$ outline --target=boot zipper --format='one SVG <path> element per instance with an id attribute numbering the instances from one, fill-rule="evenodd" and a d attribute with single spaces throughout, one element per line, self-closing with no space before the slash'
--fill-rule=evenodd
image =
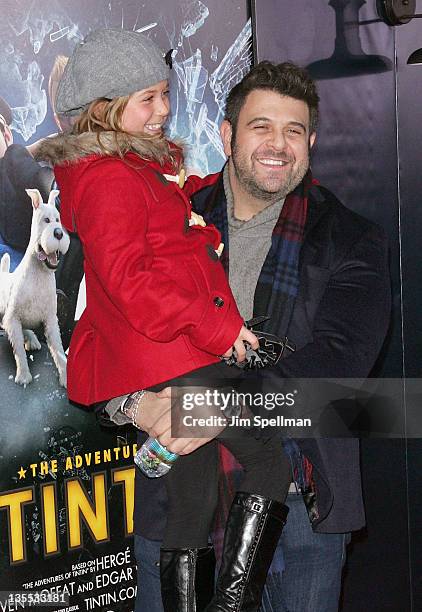
<path id="1" fill-rule="evenodd" d="M 190 578 L 188 588 L 188 599 L 187 603 L 189 607 L 192 603 L 192 607 L 187 609 L 186 612 L 196 612 L 196 597 L 195 593 L 196 571 L 196 566 L 197 558 L 198 554 L 196 549 L 192 550 L 189 550 L 189 562 L 192 571 L 188 571 Z"/>

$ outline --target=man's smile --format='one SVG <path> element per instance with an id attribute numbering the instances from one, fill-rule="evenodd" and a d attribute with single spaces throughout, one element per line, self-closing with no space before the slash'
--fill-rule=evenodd
<path id="1" fill-rule="evenodd" d="M 258 162 L 264 165 L 269 166 L 284 166 L 288 164 L 289 162 L 284 160 L 280 160 L 268 158 L 256 158 Z"/>

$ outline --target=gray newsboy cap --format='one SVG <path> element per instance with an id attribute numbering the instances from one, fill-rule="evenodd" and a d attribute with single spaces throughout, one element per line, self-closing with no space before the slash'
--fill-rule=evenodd
<path id="1" fill-rule="evenodd" d="M 144 35 L 133 31 L 106 29 L 101 29 L 89 33 L 83 42 L 77 45 L 65 69 L 58 86 L 56 101 L 57 114 L 78 115 L 94 100 L 102 97 L 110 99 L 131 94 L 169 78 L 169 68 L 165 61 L 163 52 L 154 42 Z"/>

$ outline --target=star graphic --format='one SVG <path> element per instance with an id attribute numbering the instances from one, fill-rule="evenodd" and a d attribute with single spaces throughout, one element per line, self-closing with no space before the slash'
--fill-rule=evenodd
<path id="1" fill-rule="evenodd" d="M 19 479 L 24 479 L 26 474 L 27 469 L 26 471 L 22 466 L 21 466 L 20 470 L 17 472 L 19 476 Z"/>

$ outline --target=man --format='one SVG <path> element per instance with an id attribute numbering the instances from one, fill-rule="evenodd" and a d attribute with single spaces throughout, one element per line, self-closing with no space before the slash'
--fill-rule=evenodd
<path id="1" fill-rule="evenodd" d="M 267 314 L 270 318 L 263 328 L 281 337 L 287 336 L 297 347 L 268 372 L 268 380 L 276 385 L 285 378 L 359 378 L 368 376 L 381 348 L 389 322 L 390 297 L 386 242 L 380 228 L 345 208 L 329 191 L 312 181 L 309 171 L 309 153 L 315 141 L 318 112 L 318 96 L 314 84 L 304 70 L 292 65 L 261 62 L 229 94 L 221 134 L 228 162 L 214 185 L 208 185 L 193 198 L 193 208 L 220 229 L 225 247 L 223 258 L 229 272 L 230 283 L 243 318 Z M 304 439 L 285 444 L 295 468 L 305 473 L 304 497 L 290 492 L 287 502 L 291 510 L 280 543 L 280 550 L 268 580 L 262 608 L 265 612 L 288 610 L 292 612 L 333 612 L 337 610 L 346 545 L 350 532 L 363 526 L 364 518 L 359 465 L 359 443 L 353 439 Z M 165 499 L 162 482 L 142 479 L 138 507 L 149 507 L 138 524 L 135 549 L 143 580 L 140 586 L 142 597 L 136 610 L 160 610 L 158 576 L 159 541 L 165 522 Z M 146 408 L 137 422 L 173 451 L 167 415 L 159 416 Z M 276 568 L 282 565 L 281 552 L 285 559 L 281 578 Z M 309 517 L 303 501 L 307 502 Z"/>
<path id="2" fill-rule="evenodd" d="M 25 251 L 29 241 L 33 207 L 25 189 L 29 188 L 38 189 L 47 201 L 53 179 L 53 174 L 50 168 L 39 166 L 25 146 L 13 143 L 13 136 L 10 127 L 12 120 L 12 114 L 9 104 L 0 96 L 0 255 L 7 251 L 11 256 L 12 269 L 19 263 Z"/>

